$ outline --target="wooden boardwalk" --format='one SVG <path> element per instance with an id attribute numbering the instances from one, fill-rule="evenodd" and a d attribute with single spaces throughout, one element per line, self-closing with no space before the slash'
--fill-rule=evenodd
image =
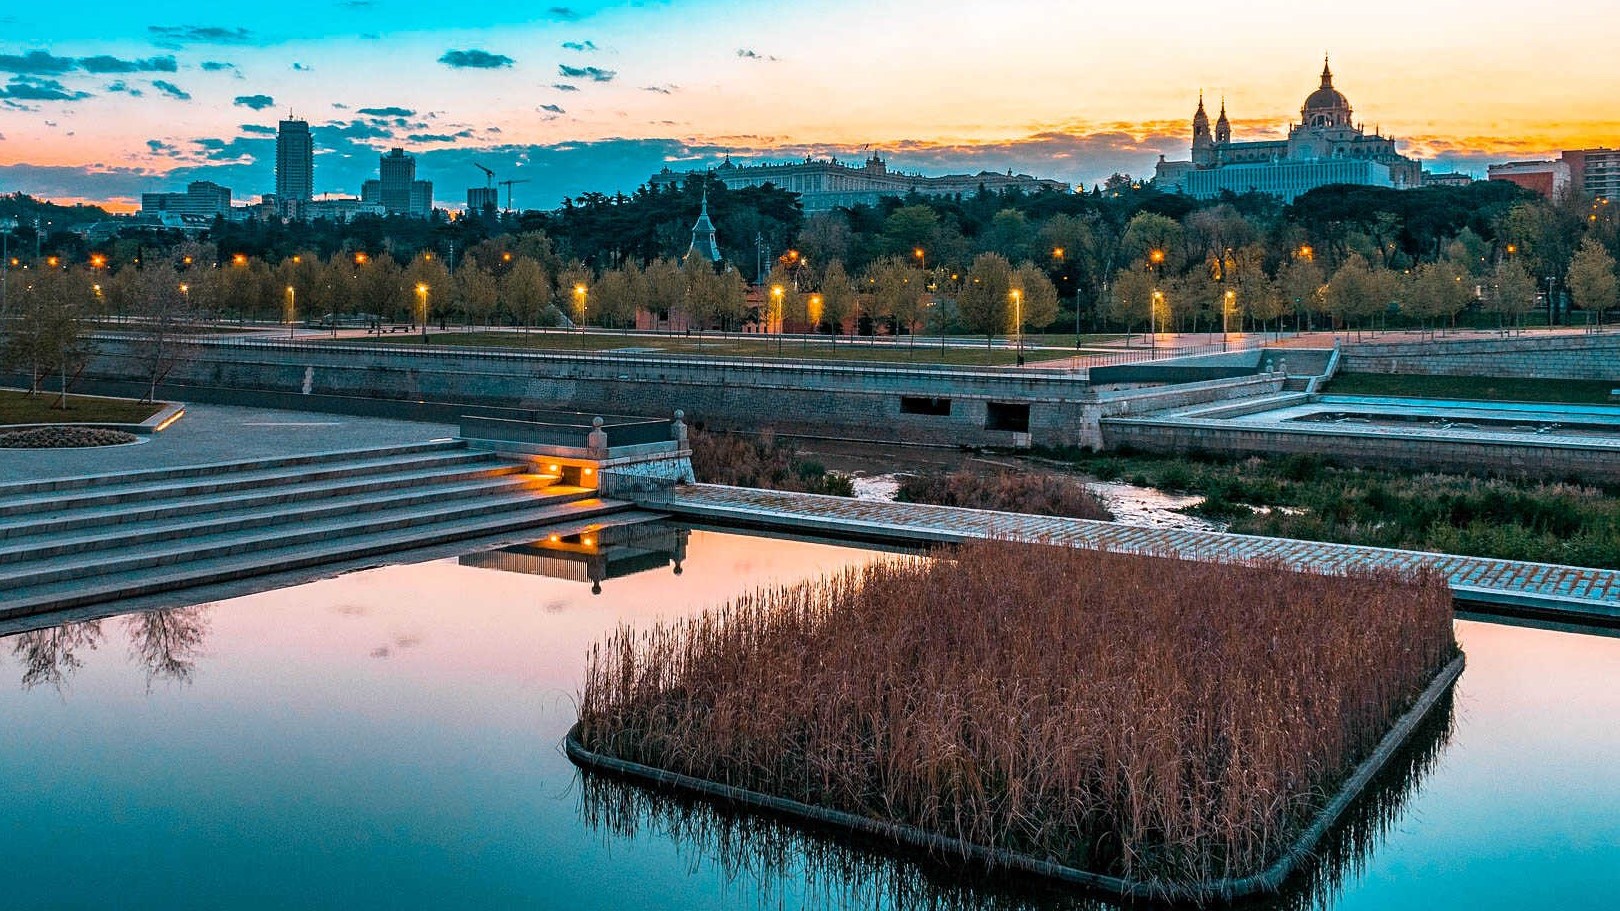
<path id="1" fill-rule="evenodd" d="M 1485 609 L 1591 621 L 1620 622 L 1620 572 L 1607 570 L 1212 532 L 1134 527 L 1107 522 L 924 505 L 853 500 L 845 498 L 709 485 L 683 485 L 668 493 L 649 495 L 641 505 L 689 518 L 837 536 L 903 542 L 958 542 L 976 538 L 1001 537 L 1211 561 L 1273 559 L 1303 570 L 1327 573 L 1366 567 L 1412 568 L 1428 564 L 1447 576 L 1460 603 Z"/>

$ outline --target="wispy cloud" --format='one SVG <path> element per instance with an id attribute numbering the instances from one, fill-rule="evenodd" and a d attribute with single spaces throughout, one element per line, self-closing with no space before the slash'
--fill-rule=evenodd
<path id="1" fill-rule="evenodd" d="M 188 93 L 173 83 L 163 80 L 153 80 L 151 85 L 161 93 L 175 100 L 188 101 L 192 100 L 192 96 Z"/>
<path id="2" fill-rule="evenodd" d="M 275 102 L 272 96 L 264 94 L 241 95 L 234 98 L 233 105 L 247 108 L 257 111 L 266 109 L 274 106 Z"/>
<path id="3" fill-rule="evenodd" d="M 158 45 L 164 47 L 177 47 L 188 44 L 226 44 L 235 45 L 251 43 L 254 39 L 251 31 L 240 27 L 182 25 L 180 26 L 149 26 L 147 32 Z"/>
<path id="4" fill-rule="evenodd" d="M 356 113 L 376 117 L 410 117 L 415 116 L 416 112 L 410 109 L 395 106 L 360 108 Z"/>
<path id="5" fill-rule="evenodd" d="M 567 92 L 578 92 L 579 88 L 574 85 L 566 83 L 552 83 L 551 88 L 558 91 Z"/>
<path id="6" fill-rule="evenodd" d="M 111 93 L 124 94 L 134 97 L 142 97 L 145 93 L 140 89 L 131 86 L 126 82 L 122 80 L 117 80 L 105 86 L 105 91 Z"/>
<path id="7" fill-rule="evenodd" d="M 123 74 L 143 72 L 176 72 L 178 68 L 176 59 L 172 56 L 158 56 L 141 59 L 123 59 L 106 55 L 81 58 L 78 62 L 80 67 L 87 72 L 95 74 Z"/>
<path id="8" fill-rule="evenodd" d="M 556 104 L 546 104 L 538 106 L 537 110 L 560 115 L 566 113 L 565 109 Z"/>
<path id="9" fill-rule="evenodd" d="M 670 95 L 679 90 L 679 86 L 672 84 L 664 85 L 651 85 L 642 87 L 642 91 L 651 92 L 666 95 Z"/>
<path id="10" fill-rule="evenodd" d="M 201 69 L 207 72 L 231 72 L 238 79 L 244 78 L 239 67 L 233 63 L 221 61 L 203 61 L 200 65 Z"/>
<path id="11" fill-rule="evenodd" d="M 740 48 L 735 51 L 737 57 L 757 61 L 776 61 L 779 59 L 775 56 L 765 55 L 748 48 Z"/>
<path id="12" fill-rule="evenodd" d="M 564 42 L 560 45 L 563 49 L 581 52 L 594 52 L 600 49 L 594 41 L 588 40 L 583 41 L 572 41 Z"/>
<path id="13" fill-rule="evenodd" d="M 576 67 L 565 65 L 559 65 L 559 75 L 571 79 L 586 79 L 594 82 L 603 83 L 612 81 L 617 76 L 617 72 L 593 66 Z"/>
<path id="14" fill-rule="evenodd" d="M 552 6 L 547 9 L 547 14 L 550 18 L 565 21 L 576 21 L 583 18 L 581 13 L 573 8 L 565 6 Z"/>
<path id="15" fill-rule="evenodd" d="M 0 99 L 20 101 L 74 101 L 92 97 L 88 92 L 70 89 L 57 80 L 24 75 L 19 75 L 11 78 L 0 90 Z"/>
<path id="16" fill-rule="evenodd" d="M 460 50 L 452 49 L 445 51 L 437 61 L 442 64 L 457 69 L 495 69 L 512 67 L 515 61 L 511 57 L 479 49 L 470 49 Z"/>
<path id="17" fill-rule="evenodd" d="M 60 75 L 70 72 L 76 68 L 78 63 L 74 58 L 56 56 L 46 51 L 34 50 L 21 55 L 0 54 L 0 72 L 4 72 L 40 76 Z"/>

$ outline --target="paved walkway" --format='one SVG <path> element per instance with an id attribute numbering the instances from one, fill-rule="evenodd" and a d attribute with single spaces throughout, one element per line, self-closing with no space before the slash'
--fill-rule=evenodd
<path id="1" fill-rule="evenodd" d="M 30 450 L 0 449 L 0 483 L 119 473 L 128 471 L 389 446 L 455 437 L 458 429 L 454 426 L 318 413 L 208 405 L 187 405 L 185 416 L 160 432 L 131 445 L 80 449 Z"/>
<path id="2" fill-rule="evenodd" d="M 1130 527 L 1116 523 L 923 505 L 852 500 L 843 498 L 707 485 L 685 485 L 662 497 L 648 499 L 643 505 L 688 517 L 822 533 L 927 542 L 952 542 L 989 537 L 1006 537 L 1212 561 L 1274 559 L 1301 569 L 1329 573 L 1355 568 L 1432 566 L 1448 577 L 1459 600 L 1489 607 L 1562 616 L 1566 618 L 1620 621 L 1620 572 L 1615 571 L 1200 531 Z"/>

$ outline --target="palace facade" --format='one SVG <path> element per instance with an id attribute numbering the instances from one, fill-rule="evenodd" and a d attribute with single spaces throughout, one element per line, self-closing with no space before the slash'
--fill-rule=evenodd
<path id="1" fill-rule="evenodd" d="M 1212 130 L 1201 94 L 1193 120 L 1191 160 L 1167 162 L 1161 155 L 1154 182 L 1159 188 L 1204 199 L 1217 197 L 1226 191 L 1240 194 L 1253 191 L 1275 195 L 1288 202 L 1311 189 L 1332 184 L 1354 184 L 1402 189 L 1420 187 L 1423 182 L 1422 163 L 1397 152 L 1395 139 L 1368 132 L 1352 119 L 1353 110 L 1346 97 L 1333 86 L 1333 73 L 1325 60 L 1319 88 L 1304 100 L 1300 121 L 1290 126 L 1286 139 L 1234 142 L 1224 100 L 1217 120 Z"/>

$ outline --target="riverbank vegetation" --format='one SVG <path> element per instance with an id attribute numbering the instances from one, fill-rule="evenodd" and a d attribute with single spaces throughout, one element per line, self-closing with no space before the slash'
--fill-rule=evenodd
<path id="1" fill-rule="evenodd" d="M 1179 456 L 1049 449 L 1041 453 L 1102 481 L 1122 480 L 1136 485 L 1205 496 L 1196 513 L 1228 523 L 1233 532 L 1309 540 L 1367 545 L 1603 568 L 1620 568 L 1620 488 L 1588 485 L 1343 467 L 1311 455 L 1235 458 L 1200 452 Z"/>
<path id="2" fill-rule="evenodd" d="M 1283 851 L 1456 651 L 1449 588 L 1434 574 L 1363 573 L 1323 578 L 1269 565 L 1226 565 L 990 540 L 918 557 L 894 558 L 828 578 L 749 594 L 694 618 L 619 631 L 589 651 L 578 733 L 585 748 L 622 759 L 1095 871 L 1174 887 L 1256 872 Z"/>
<path id="3" fill-rule="evenodd" d="M 1076 479 L 1046 472 L 1004 471 L 989 475 L 967 470 L 910 474 L 902 477 L 896 497 L 896 501 L 1086 519 L 1108 520 L 1113 517 L 1100 499 Z"/>
<path id="4" fill-rule="evenodd" d="M 853 482 L 849 476 L 827 471 L 823 465 L 802 456 L 796 447 L 767 430 L 755 435 L 733 434 L 691 427 L 688 437 L 694 474 L 698 482 L 794 492 L 848 496 L 853 496 Z"/>

